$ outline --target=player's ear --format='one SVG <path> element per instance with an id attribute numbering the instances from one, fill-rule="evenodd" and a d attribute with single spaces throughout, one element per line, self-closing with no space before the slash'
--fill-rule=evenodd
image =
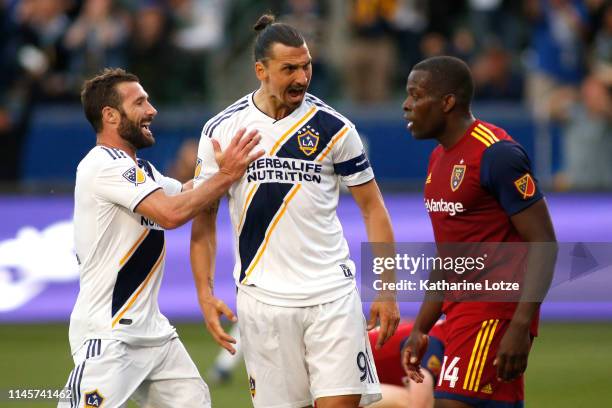
<path id="1" fill-rule="evenodd" d="M 120 115 L 118 110 L 114 108 L 107 106 L 105 106 L 102 110 L 102 121 L 104 124 L 108 124 L 114 126 L 118 125 L 120 121 Z"/>
<path id="2" fill-rule="evenodd" d="M 256 61 L 254 66 L 256 77 L 257 75 L 258 80 L 263 81 L 267 80 L 267 68 L 264 62 L 262 61 Z"/>
<path id="3" fill-rule="evenodd" d="M 453 110 L 453 109 L 456 105 L 456 98 L 454 94 L 448 94 L 442 97 L 442 108 L 444 113 L 448 113 Z"/>

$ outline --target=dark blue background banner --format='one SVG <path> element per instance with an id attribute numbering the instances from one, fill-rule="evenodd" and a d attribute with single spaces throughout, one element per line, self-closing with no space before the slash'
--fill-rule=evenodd
<path id="1" fill-rule="evenodd" d="M 49 107 L 36 110 L 24 148 L 21 172 L 21 179 L 28 182 L 73 181 L 76 167 L 81 158 L 95 143 L 95 135 L 78 106 L 57 108 Z M 339 109 L 355 123 L 367 149 L 371 163 L 380 182 L 401 187 L 421 186 L 424 181 L 429 155 L 436 144 L 432 141 L 415 141 L 408 132 L 399 104 L 375 109 Z M 152 161 L 159 170 L 167 169 L 175 158 L 180 145 L 187 139 L 198 139 L 203 125 L 214 113 L 204 109 L 181 110 L 160 108 L 159 113 L 151 126 L 157 139 L 155 147 L 141 151 L 141 156 Z M 537 163 L 535 147 L 535 125 L 528 112 L 515 105 L 495 105 L 480 109 L 476 106 L 475 113 L 481 118 L 502 127 L 516 140 L 524 146 L 529 156 Z M 556 148 L 552 150 L 553 171 L 559 166 L 560 157 Z M 536 168 L 536 173 L 542 172 Z"/>

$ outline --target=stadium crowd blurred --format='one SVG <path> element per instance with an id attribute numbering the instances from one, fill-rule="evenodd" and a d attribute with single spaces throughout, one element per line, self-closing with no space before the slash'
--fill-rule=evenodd
<path id="1" fill-rule="evenodd" d="M 258 15 L 269 10 L 304 33 L 315 61 L 311 92 L 325 99 L 350 101 L 355 104 L 375 104 L 401 100 L 404 93 L 406 75 L 412 65 L 424 57 L 443 54 L 459 56 L 471 64 L 477 88 L 476 101 L 507 101 L 527 106 L 538 121 L 555 120 L 562 124 L 565 165 L 555 184 L 559 188 L 612 188 L 612 1 L 606 0 L 177 0 L 0 0 L 0 180 L 15 180 L 19 150 L 26 133 L 33 109 L 42 104 L 77 103 L 81 82 L 105 66 L 121 66 L 137 74 L 156 105 L 198 104 L 220 106 L 251 88 L 236 85 L 236 78 L 251 76 L 250 49 L 253 33 L 249 30 Z"/>

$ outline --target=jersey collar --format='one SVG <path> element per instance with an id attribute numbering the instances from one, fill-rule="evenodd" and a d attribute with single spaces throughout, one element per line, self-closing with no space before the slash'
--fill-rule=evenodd
<path id="1" fill-rule="evenodd" d="M 277 120 L 269 116 L 257 107 L 254 101 L 254 96 L 256 92 L 254 90 L 248 98 L 249 105 L 250 105 L 254 112 L 257 112 L 258 116 L 267 122 L 274 124 L 278 124 L 283 123 L 286 121 L 290 121 L 297 117 L 299 117 L 303 114 L 305 107 L 305 100 L 303 100 L 299 107 L 295 109 L 292 113 L 285 117 Z"/>

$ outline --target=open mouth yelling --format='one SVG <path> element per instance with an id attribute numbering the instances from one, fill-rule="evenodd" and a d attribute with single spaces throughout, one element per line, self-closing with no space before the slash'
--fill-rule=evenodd
<path id="1" fill-rule="evenodd" d="M 305 89 L 303 88 L 292 88 L 288 90 L 288 95 L 289 93 L 290 98 L 294 100 L 297 99 L 301 100 L 304 96 L 305 92 Z"/>
<path id="2" fill-rule="evenodd" d="M 150 129 L 150 127 L 151 121 L 143 121 L 140 126 L 141 130 L 142 130 L 143 134 L 149 137 L 152 137 L 152 133 Z"/>

